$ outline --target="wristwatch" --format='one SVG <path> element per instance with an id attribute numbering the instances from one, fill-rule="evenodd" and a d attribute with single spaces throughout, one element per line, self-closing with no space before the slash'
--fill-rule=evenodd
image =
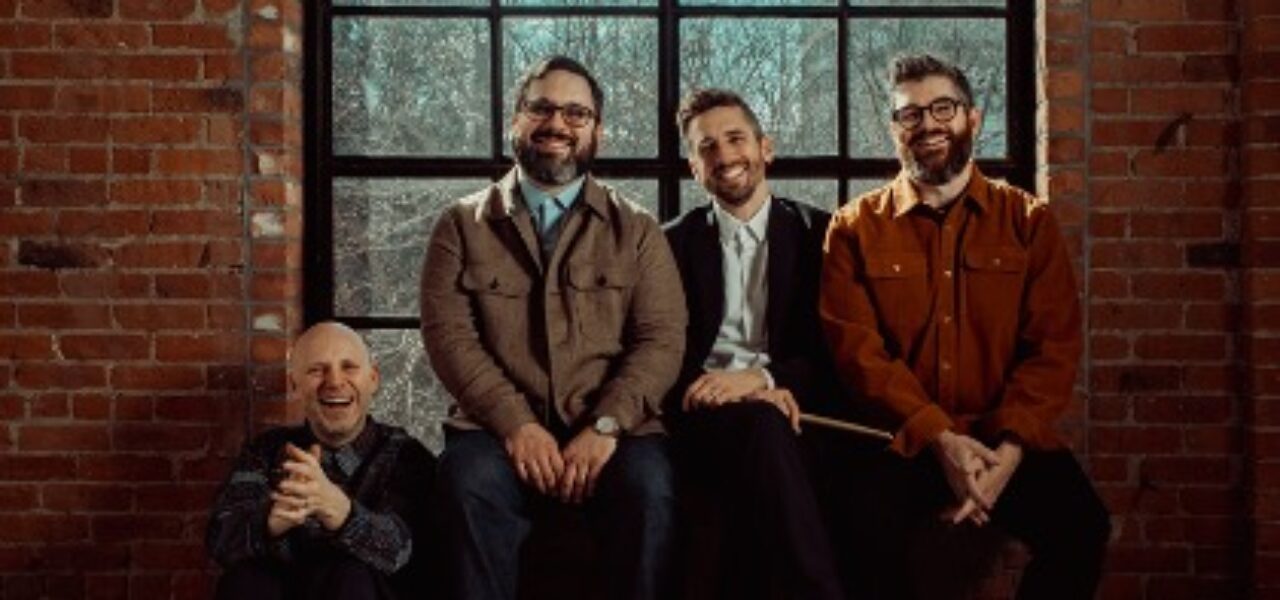
<path id="1" fill-rule="evenodd" d="M 621 429 L 617 420 L 611 416 L 598 416 L 591 425 L 593 431 L 600 435 L 610 437 L 617 437 L 621 434 Z"/>

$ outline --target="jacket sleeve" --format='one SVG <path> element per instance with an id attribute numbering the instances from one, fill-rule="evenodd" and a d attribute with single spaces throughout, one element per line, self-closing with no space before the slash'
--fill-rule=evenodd
<path id="1" fill-rule="evenodd" d="M 625 352 L 611 378 L 602 386 L 594 415 L 615 417 L 625 431 L 660 415 L 664 397 L 674 383 L 680 370 L 685 349 L 685 334 L 688 317 L 683 289 L 678 270 L 666 238 L 652 217 L 646 214 L 639 216 L 641 229 L 637 243 L 638 276 L 629 307 L 624 335 Z"/>
<path id="2" fill-rule="evenodd" d="M 1015 359 L 1005 379 L 1004 391 L 997 408 L 978 424 L 984 436 L 995 438 L 1012 434 L 1032 448 L 1049 448 L 1061 445 L 1053 425 L 1070 402 L 1082 343 L 1082 315 L 1072 264 L 1058 224 L 1046 205 L 1038 202 L 1029 219 L 1028 271 L 1020 310 Z"/>
<path id="3" fill-rule="evenodd" d="M 221 565 L 229 566 L 248 559 L 272 556 L 288 558 L 288 544 L 284 539 L 271 541 L 266 524 L 270 504 L 270 473 L 273 466 L 272 459 L 274 455 L 262 440 L 245 446 L 238 457 L 228 478 L 224 483 L 215 500 L 206 532 L 206 549 L 210 556 Z"/>
<path id="4" fill-rule="evenodd" d="M 465 264 L 459 226 L 461 211 L 456 208 L 443 213 L 431 235 L 423 267 L 420 292 L 421 328 L 424 345 L 434 372 L 469 417 L 500 437 L 504 437 L 524 423 L 536 422 L 536 418 L 523 395 L 506 375 L 483 344 L 472 300 L 460 283 Z"/>
<path id="5" fill-rule="evenodd" d="M 857 208 L 839 212 L 831 223 L 825 245 L 819 303 L 819 315 L 837 373 L 841 381 L 864 401 L 877 405 L 900 424 L 891 446 L 896 451 L 911 457 L 917 454 L 943 431 L 953 426 L 952 420 L 929 397 L 910 369 L 902 360 L 891 357 L 880 334 L 876 312 L 867 290 L 866 273 L 861 270 L 855 253 L 858 247 L 856 228 Z"/>

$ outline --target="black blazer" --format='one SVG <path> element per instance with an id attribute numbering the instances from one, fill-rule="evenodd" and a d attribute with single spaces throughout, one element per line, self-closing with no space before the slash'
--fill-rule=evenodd
<path id="1" fill-rule="evenodd" d="M 790 389 L 806 411 L 821 411 L 834 401 L 833 373 L 817 312 L 823 243 L 831 215 L 826 211 L 790 200 L 774 197 L 766 232 L 768 243 L 766 326 L 771 363 L 768 368 L 778 386 Z M 684 391 L 703 371 L 702 367 L 713 346 L 724 315 L 724 286 L 719 233 L 710 204 L 704 204 L 669 222 L 664 229 L 676 260 L 684 287 L 689 317 L 685 353 L 680 376 L 667 398 L 665 409 L 668 414 L 678 414 Z"/>

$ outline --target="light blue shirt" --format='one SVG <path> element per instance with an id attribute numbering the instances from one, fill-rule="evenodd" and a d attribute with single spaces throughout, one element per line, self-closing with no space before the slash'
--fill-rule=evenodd
<path id="1" fill-rule="evenodd" d="M 554 196 L 531 183 L 521 170 L 518 178 L 521 194 L 532 215 L 534 224 L 539 234 L 543 251 L 548 254 L 554 249 L 558 240 L 562 218 L 577 200 L 585 181 L 585 176 L 580 176 L 569 183 Z"/>
<path id="2" fill-rule="evenodd" d="M 768 259 L 767 226 L 772 199 L 770 199 L 746 222 L 740 221 L 712 201 L 723 258 L 722 273 L 724 280 L 724 315 L 711 351 L 703 366 L 708 369 L 734 371 L 752 368 L 762 368 L 772 388 L 772 377 L 765 368 L 769 365 L 767 330 L 765 326 L 768 291 L 767 265 Z"/>

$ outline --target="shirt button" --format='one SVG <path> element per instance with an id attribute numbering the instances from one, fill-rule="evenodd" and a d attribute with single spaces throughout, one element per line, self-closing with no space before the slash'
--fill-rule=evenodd
<path id="1" fill-rule="evenodd" d="M 899 264 L 894 264 L 893 263 L 892 268 L 894 272 L 900 272 L 901 268 Z"/>
<path id="2" fill-rule="evenodd" d="M 941 364 L 941 369 L 945 371 L 950 370 L 951 366 L 950 362 L 946 361 L 942 361 Z"/>
<path id="3" fill-rule="evenodd" d="M 943 315 L 942 320 L 943 324 L 950 324 L 953 318 L 949 315 Z"/>
<path id="4" fill-rule="evenodd" d="M 952 271 L 948 269 L 949 270 L 944 270 L 944 273 L 945 277 L 950 278 L 952 277 Z"/>
<path id="5" fill-rule="evenodd" d="M 994 266 L 1000 266 L 1001 264 L 1001 259 L 999 258 L 994 258 L 992 262 Z"/>

